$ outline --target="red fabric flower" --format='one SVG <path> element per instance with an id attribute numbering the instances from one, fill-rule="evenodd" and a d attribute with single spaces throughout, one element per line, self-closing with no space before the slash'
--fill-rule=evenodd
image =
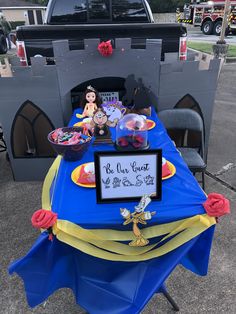
<path id="1" fill-rule="evenodd" d="M 98 50 L 99 52 L 102 56 L 107 57 L 111 55 L 112 55 L 113 51 L 113 46 L 112 48 L 111 40 L 105 42 L 101 42 L 98 46 Z"/>
<path id="2" fill-rule="evenodd" d="M 224 197 L 223 195 L 215 193 L 210 193 L 208 196 L 208 198 L 203 205 L 208 215 L 214 217 L 219 217 L 230 213 L 230 205 L 229 200 Z"/>
<path id="3" fill-rule="evenodd" d="M 57 219 L 57 214 L 54 213 L 50 211 L 42 209 L 38 210 L 33 214 L 33 215 L 31 219 L 32 225 L 36 228 L 48 229 L 54 225 Z"/>

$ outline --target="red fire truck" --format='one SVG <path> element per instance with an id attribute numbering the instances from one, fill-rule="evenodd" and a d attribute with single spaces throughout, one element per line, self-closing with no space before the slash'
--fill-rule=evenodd
<path id="1" fill-rule="evenodd" d="M 215 34 L 215 35 L 219 36 L 221 31 L 222 21 L 224 12 L 225 0 L 216 0 L 212 1 L 203 2 L 199 3 L 198 1 L 190 4 L 185 4 L 184 9 L 184 18 L 191 24 L 195 26 L 200 26 L 203 33 L 207 35 Z M 230 13 L 228 19 L 228 27 L 227 32 L 231 32 L 236 35 L 236 0 L 231 1 Z"/>

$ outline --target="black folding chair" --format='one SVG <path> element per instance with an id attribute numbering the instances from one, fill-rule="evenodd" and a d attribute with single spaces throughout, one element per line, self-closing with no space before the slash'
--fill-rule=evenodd
<path id="1" fill-rule="evenodd" d="M 6 145 L 3 135 L 3 131 L 1 125 L 0 126 L 0 153 L 6 151 Z"/>
<path id="2" fill-rule="evenodd" d="M 183 158 L 187 164 L 189 168 L 194 175 L 199 171 L 202 175 L 202 186 L 205 190 L 205 174 L 206 166 L 204 151 L 204 131 L 203 122 L 201 116 L 196 112 L 190 109 L 170 109 L 161 111 L 158 115 L 160 119 L 163 123 L 167 130 L 169 135 L 176 144 L 177 149 L 179 150 Z M 195 141 L 190 137 L 194 136 Z"/>

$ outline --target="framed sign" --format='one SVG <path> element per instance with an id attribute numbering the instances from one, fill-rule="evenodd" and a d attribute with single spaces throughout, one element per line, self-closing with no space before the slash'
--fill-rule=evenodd
<path id="1" fill-rule="evenodd" d="M 134 201 L 139 200 L 145 194 L 152 195 L 152 199 L 161 200 L 162 184 L 162 150 L 149 150 L 147 151 L 141 151 L 133 152 L 135 151 L 115 152 L 95 152 L 94 155 L 95 164 L 96 184 L 97 203 L 106 203 L 130 201 Z"/>

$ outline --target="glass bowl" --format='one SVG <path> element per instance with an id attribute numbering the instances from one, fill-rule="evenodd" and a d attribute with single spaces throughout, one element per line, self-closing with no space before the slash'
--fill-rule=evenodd
<path id="1" fill-rule="evenodd" d="M 144 150 L 149 148 L 148 141 L 148 129 L 146 121 L 146 117 L 141 115 L 135 114 L 127 114 L 119 121 L 116 127 L 116 146 L 117 150 Z"/>

